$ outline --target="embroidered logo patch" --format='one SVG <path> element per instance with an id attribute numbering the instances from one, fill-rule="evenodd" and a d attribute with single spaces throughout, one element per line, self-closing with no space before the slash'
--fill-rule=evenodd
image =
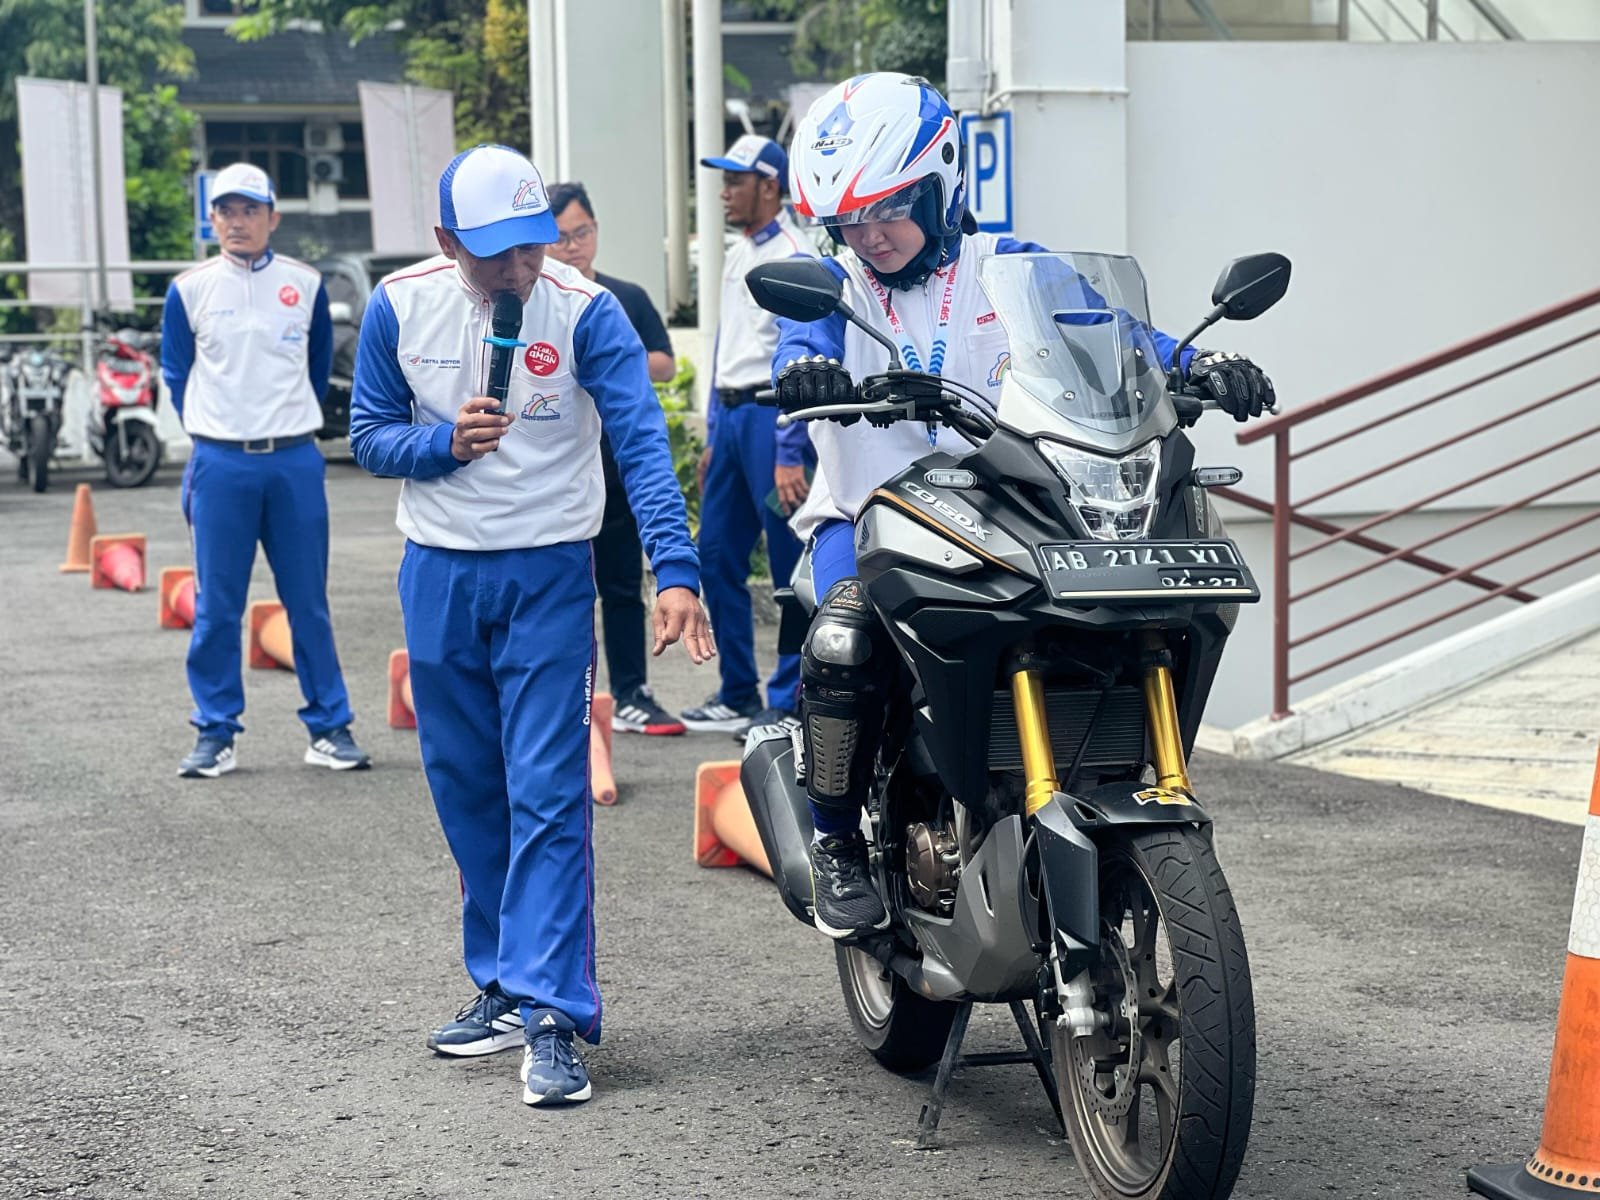
<path id="1" fill-rule="evenodd" d="M 300 293 L 291 285 L 286 284 L 278 291 L 278 298 L 283 305 L 291 307 L 298 305 L 300 301 Z"/>
<path id="2" fill-rule="evenodd" d="M 523 421 L 556 421 L 561 419 L 561 414 L 555 407 L 559 397 L 555 395 L 546 395 L 534 394 L 523 407 L 520 414 Z"/>

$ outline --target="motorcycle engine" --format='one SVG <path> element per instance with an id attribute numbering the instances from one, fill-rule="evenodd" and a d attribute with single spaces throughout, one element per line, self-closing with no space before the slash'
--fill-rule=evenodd
<path id="1" fill-rule="evenodd" d="M 956 836 L 947 829 L 919 822 L 908 826 L 906 846 L 906 874 L 912 897 L 919 907 L 939 915 L 949 915 L 953 910 L 960 868 L 960 856 Z"/>

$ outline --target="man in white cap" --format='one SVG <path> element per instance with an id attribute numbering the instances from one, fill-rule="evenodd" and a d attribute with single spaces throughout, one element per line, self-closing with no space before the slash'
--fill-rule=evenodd
<path id="1" fill-rule="evenodd" d="M 773 585 L 787 587 L 802 548 L 786 521 L 807 493 L 807 467 L 815 461 L 802 428 L 780 457 L 776 408 L 755 404 L 755 393 L 770 386 L 771 360 L 779 339 L 775 316 L 756 305 L 744 280 L 748 271 L 761 262 L 817 252 L 786 209 L 787 155 L 773 140 L 748 133 L 736 140 L 724 156 L 704 159 L 702 165 L 723 171 L 722 199 L 726 223 L 743 234 L 725 257 L 712 383 L 707 406 L 707 447 L 700 466 L 702 495 L 699 543 L 706 602 L 723 649 L 719 691 L 680 715 L 690 731 L 729 731 L 740 737 L 751 725 L 794 721 L 800 671 L 798 654 L 779 655 L 763 706 L 755 656 L 752 605 L 748 584 L 750 556 L 764 533 Z"/>
<path id="2" fill-rule="evenodd" d="M 439 180 L 441 256 L 388 276 L 364 312 L 352 398 L 351 443 L 358 462 L 377 475 L 402 477 L 397 524 L 407 537 L 399 580 L 421 754 L 439 817 L 462 877 L 464 958 L 478 995 L 427 1039 L 436 1054 L 468 1057 L 524 1045 L 522 1100 L 533 1105 L 586 1101 L 592 1086 L 573 1039 L 599 1040 L 602 1010 L 595 969 L 588 747 L 594 664 L 592 538 L 601 526 L 605 493 L 598 440 L 604 423 L 659 586 L 653 617 L 655 654 L 681 637 L 696 664 L 715 653 L 698 595 L 699 571 L 644 350 L 613 294 L 545 253 L 559 235 L 541 178 L 527 158 L 505 146 L 480 145 L 455 157 Z M 487 393 L 493 313 L 510 293 L 521 309 L 518 345 L 503 414 Z"/>
<path id="3" fill-rule="evenodd" d="M 294 664 L 305 702 L 299 713 L 311 737 L 303 761 L 337 770 L 366 768 L 370 763 L 349 732 L 352 714 L 334 643 L 326 591 L 329 534 L 324 461 L 314 443 L 332 360 L 332 328 L 321 274 L 311 266 L 271 251 L 269 240 L 279 221 L 271 179 L 257 166 L 237 162 L 216 173 L 210 209 L 222 254 L 176 277 L 167 291 L 162 326 L 162 368 L 175 408 L 194 444 L 183 482 L 182 507 L 191 527 L 197 582 L 195 620 L 186 663 L 199 738 L 177 773 L 186 778 L 215 778 L 236 768 L 235 736 L 243 730 L 240 627 L 258 540 L 264 549 L 291 628 Z"/>

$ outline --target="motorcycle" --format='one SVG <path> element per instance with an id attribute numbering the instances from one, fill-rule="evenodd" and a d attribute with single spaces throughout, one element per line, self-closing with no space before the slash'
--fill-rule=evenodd
<path id="1" fill-rule="evenodd" d="M 997 401 L 947 379 L 901 368 L 894 345 L 849 309 L 837 278 L 811 259 L 763 264 L 746 277 L 758 304 L 794 321 L 841 315 L 890 349 L 890 370 L 860 380 L 855 403 L 802 410 L 789 419 L 940 422 L 962 432 L 975 448 L 960 457 L 933 451 L 874 491 L 856 518 L 857 573 L 898 654 L 898 684 L 890 689 L 863 823 L 875 882 L 892 919 L 886 931 L 835 945 L 844 1002 L 859 1042 L 885 1067 L 906 1073 L 941 1063 L 923 1134 L 936 1122 L 951 1069 L 964 1063 L 1034 1060 L 1089 1187 L 1100 1200 L 1197 1200 L 1230 1196 L 1246 1148 L 1253 1106 L 1256 1046 L 1251 978 L 1241 925 L 1214 847 L 1212 820 L 1192 786 L 1186 762 L 1238 605 L 1260 599 L 1252 573 L 1207 501 L 1206 488 L 1238 481 L 1235 468 L 1197 468 L 1186 430 L 1211 405 L 1162 372 L 1150 331 L 1143 276 L 1133 258 L 1083 254 L 1015 254 L 983 258 L 977 274 L 1009 338 L 1010 358 Z M 785 906 L 802 922 L 812 923 L 805 731 L 771 726 L 748 735 L 740 777 Z M 1286 292 L 1290 262 L 1271 253 L 1235 260 L 1218 279 L 1211 312 L 1179 349 L 1220 318 L 1253 319 Z M 1030 1054 L 958 1057 L 973 1002 L 1010 1004 Z M 814 612 L 816 599 L 804 558 L 795 575 L 793 604 Z"/>
<path id="2" fill-rule="evenodd" d="M 97 348 L 95 401 L 90 406 L 85 432 L 91 449 L 104 460 L 107 480 L 114 487 L 138 487 L 149 481 L 161 463 L 163 445 L 159 435 L 156 408 L 159 396 L 155 358 L 149 351 L 159 346 L 160 334 L 127 329 L 103 337 Z"/>
<path id="3" fill-rule="evenodd" d="M 51 461 L 62 425 L 64 401 L 68 377 L 74 366 L 54 349 L 33 349 L 13 355 L 4 362 L 3 377 L 5 400 L 0 406 L 0 417 L 7 447 L 18 459 L 19 478 L 40 494 L 47 489 Z"/>

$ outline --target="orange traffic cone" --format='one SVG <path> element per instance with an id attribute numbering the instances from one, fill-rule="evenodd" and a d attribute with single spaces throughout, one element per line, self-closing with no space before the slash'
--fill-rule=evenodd
<path id="1" fill-rule="evenodd" d="M 255 669 L 294 669 L 292 635 L 283 605 L 276 601 L 256 601 L 249 606 L 247 617 L 249 666 Z"/>
<path id="2" fill-rule="evenodd" d="M 1533 1200 L 1600 1195 L 1600 999 L 1600 760 L 1598 756 L 1579 868 L 1542 1133 L 1538 1148 L 1524 1165 L 1470 1169 L 1466 1177 L 1471 1191 L 1499 1200 Z"/>
<path id="3" fill-rule="evenodd" d="M 735 761 L 701 763 L 697 771 L 695 784 L 694 851 L 696 862 L 703 867 L 722 867 L 748 864 L 770 877 L 772 871 L 739 779 L 740 762 Z"/>
<path id="4" fill-rule="evenodd" d="M 170 567 L 162 570 L 159 585 L 159 623 L 161 628 L 176 629 L 192 628 L 194 623 L 196 596 L 195 578 L 193 569 L 185 567 Z"/>
<path id="5" fill-rule="evenodd" d="M 90 486 L 81 482 L 76 488 L 66 558 L 59 568 L 62 573 L 86 573 L 91 571 L 90 543 L 97 531 Z"/>
<path id="6" fill-rule="evenodd" d="M 407 650 L 402 648 L 392 651 L 388 661 L 388 692 L 387 715 L 389 727 L 399 729 L 415 729 L 417 725 L 409 673 L 409 658 Z"/>
<path id="7" fill-rule="evenodd" d="M 97 589 L 114 588 L 132 592 L 142 591 L 145 584 L 145 563 L 146 541 L 144 534 L 98 535 L 90 539 L 89 550 L 91 585 Z"/>
<path id="8" fill-rule="evenodd" d="M 616 805 L 618 798 L 618 790 L 612 767 L 612 720 L 614 712 L 614 699 L 608 692 L 594 695 L 591 706 L 590 743 L 590 780 L 592 797 L 595 803 L 604 806 Z"/>

